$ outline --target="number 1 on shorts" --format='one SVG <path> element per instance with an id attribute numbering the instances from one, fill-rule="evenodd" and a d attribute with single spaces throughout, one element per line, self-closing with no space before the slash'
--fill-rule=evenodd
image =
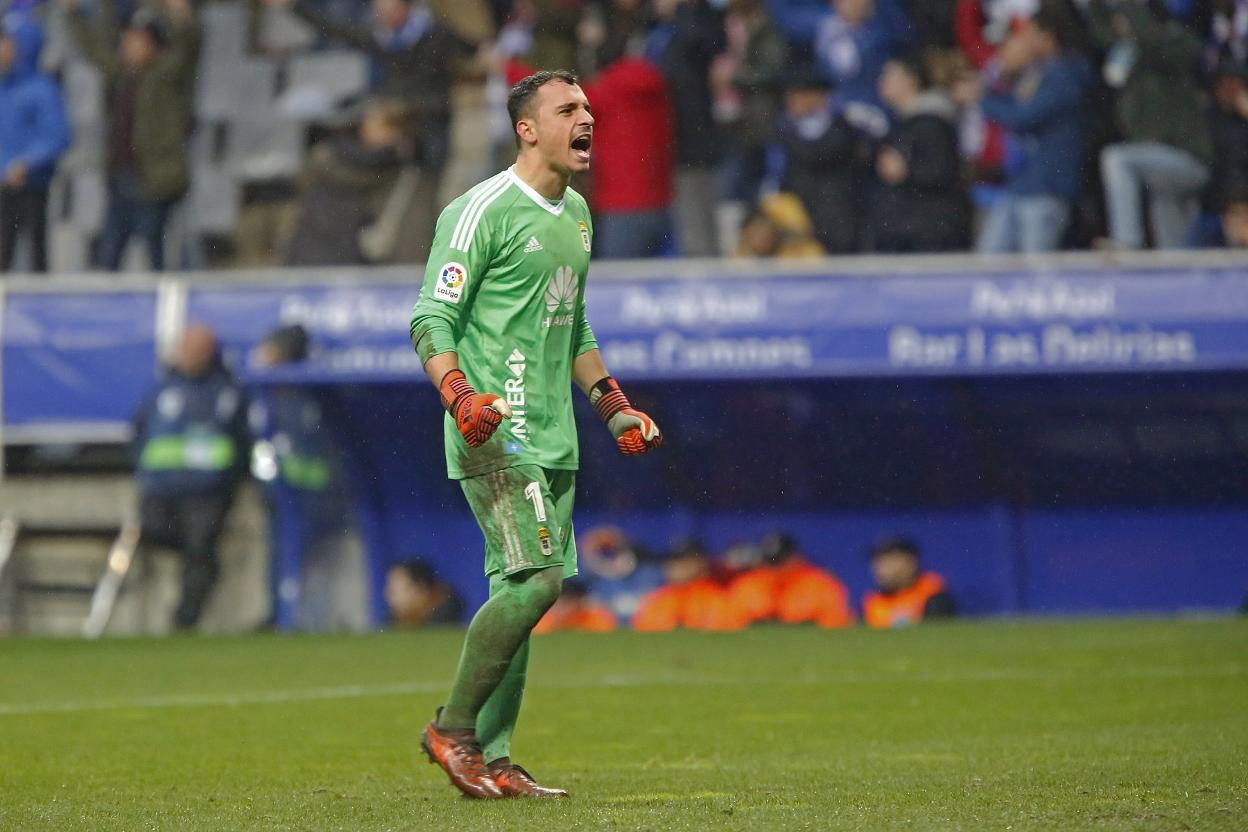
<path id="1" fill-rule="evenodd" d="M 539 483 L 535 481 L 528 484 L 525 489 L 524 494 L 527 499 L 532 502 L 535 510 L 536 518 L 538 522 L 546 522 L 547 518 Z"/>

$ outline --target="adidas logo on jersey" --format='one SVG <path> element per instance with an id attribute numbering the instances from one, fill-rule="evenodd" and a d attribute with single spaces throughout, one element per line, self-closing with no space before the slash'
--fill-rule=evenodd
<path id="1" fill-rule="evenodd" d="M 535 236 L 531 236 L 529 240 L 523 249 L 524 253 L 532 253 L 542 251 L 543 247 Z"/>

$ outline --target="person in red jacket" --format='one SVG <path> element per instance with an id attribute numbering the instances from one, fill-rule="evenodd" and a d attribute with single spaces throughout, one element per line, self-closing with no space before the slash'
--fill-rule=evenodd
<path id="1" fill-rule="evenodd" d="M 632 622 L 634 630 L 645 632 L 662 632 L 681 628 L 708 630 L 739 630 L 749 623 L 745 613 L 734 604 L 730 595 L 716 575 L 714 565 L 705 548 L 697 541 L 687 541 L 677 546 L 668 558 L 664 570 L 668 584 L 647 594 L 642 600 Z"/>
<path id="2" fill-rule="evenodd" d="M 772 534 L 762 540 L 763 563 L 736 576 L 729 585 L 728 590 L 734 604 L 750 622 L 773 620 L 788 624 L 812 623 L 824 628 L 836 628 L 848 626 L 854 622 L 847 589 L 832 573 L 821 569 L 808 562 L 792 537 L 786 534 Z"/>
<path id="3" fill-rule="evenodd" d="M 626 54 L 612 62 L 582 86 L 593 108 L 595 165 L 593 171 L 591 204 L 594 214 L 594 255 L 604 258 L 637 258 L 657 256 L 665 245 L 670 228 L 669 210 L 673 191 L 673 119 L 666 81 L 660 70 L 642 58 Z"/>
<path id="4" fill-rule="evenodd" d="M 863 615 L 865 623 L 874 628 L 893 628 L 913 625 L 932 618 L 953 617 L 957 610 L 941 575 L 920 570 L 920 550 L 912 540 L 898 536 L 890 536 L 876 543 L 870 551 L 870 563 L 877 587 L 863 597 Z"/>

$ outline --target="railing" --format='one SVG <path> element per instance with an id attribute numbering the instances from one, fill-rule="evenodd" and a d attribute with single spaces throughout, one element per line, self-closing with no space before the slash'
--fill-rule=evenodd
<path id="1" fill-rule="evenodd" d="M 0 516 L 0 635 L 12 630 L 13 610 L 16 594 L 8 579 L 8 571 L 17 542 L 20 525 L 15 514 L 10 511 Z"/>
<path id="2" fill-rule="evenodd" d="M 83 624 L 82 633 L 85 638 L 92 639 L 100 638 L 107 627 L 125 580 L 133 564 L 141 536 L 141 527 L 135 519 L 128 519 L 122 527 L 110 550 L 106 566 L 93 595 L 89 612 Z"/>

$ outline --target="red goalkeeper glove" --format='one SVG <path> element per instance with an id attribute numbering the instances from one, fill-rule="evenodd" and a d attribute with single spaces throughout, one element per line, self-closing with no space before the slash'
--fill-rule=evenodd
<path id="1" fill-rule="evenodd" d="M 496 394 L 480 394 L 472 387 L 461 370 L 453 369 L 446 373 L 439 385 L 439 390 L 444 406 L 454 419 L 458 429 L 468 445 L 473 448 L 479 447 L 489 440 L 504 418 L 511 418 L 512 412 L 506 401 Z"/>
<path id="2" fill-rule="evenodd" d="M 615 438 L 620 453 L 627 455 L 643 454 L 658 447 L 662 442 L 662 434 L 653 420 L 643 412 L 635 410 L 614 379 L 608 375 L 594 384 L 589 393 L 590 401 Z"/>

